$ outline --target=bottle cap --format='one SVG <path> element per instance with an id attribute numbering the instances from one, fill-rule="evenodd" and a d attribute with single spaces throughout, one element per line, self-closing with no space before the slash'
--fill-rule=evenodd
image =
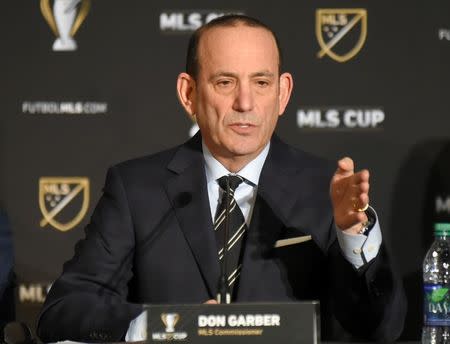
<path id="1" fill-rule="evenodd" d="M 434 227 L 434 231 L 436 236 L 450 236 L 450 223 L 435 223 Z"/>

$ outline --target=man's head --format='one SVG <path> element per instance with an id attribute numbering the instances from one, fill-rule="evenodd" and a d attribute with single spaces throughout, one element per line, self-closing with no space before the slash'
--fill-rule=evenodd
<path id="1" fill-rule="evenodd" d="M 189 73 L 181 73 L 178 78 L 177 88 L 180 101 L 188 113 L 195 117 L 200 128 L 204 142 L 215 158 L 231 171 L 238 171 L 257 156 L 268 142 L 275 128 L 278 118 L 284 111 L 289 99 L 293 84 L 291 75 L 287 73 L 280 74 L 280 57 L 277 41 L 271 30 L 254 19 L 241 16 L 231 16 L 217 19 L 193 34 L 198 37 L 191 40 L 187 66 Z"/>
<path id="2" fill-rule="evenodd" d="M 281 73 L 282 67 L 282 52 L 279 40 L 274 31 L 267 25 L 255 18 L 243 15 L 235 14 L 230 15 L 221 16 L 202 26 L 191 35 L 188 46 L 186 58 L 186 72 L 193 77 L 196 78 L 199 70 L 198 51 L 199 42 L 203 33 L 213 28 L 222 27 L 234 27 L 238 25 L 244 25 L 249 27 L 262 28 L 270 32 L 275 40 L 278 52 L 279 66 L 279 73 Z"/>

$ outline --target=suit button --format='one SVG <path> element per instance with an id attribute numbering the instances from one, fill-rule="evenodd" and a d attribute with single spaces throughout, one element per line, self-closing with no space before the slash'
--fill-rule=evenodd
<path id="1" fill-rule="evenodd" d="M 353 248 L 353 252 L 356 256 L 357 255 L 361 253 L 361 249 L 357 248 L 355 248 L 354 250 Z"/>

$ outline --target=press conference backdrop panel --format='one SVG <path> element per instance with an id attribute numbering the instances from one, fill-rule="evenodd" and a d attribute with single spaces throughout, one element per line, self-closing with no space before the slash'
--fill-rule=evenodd
<path id="1" fill-rule="evenodd" d="M 371 203 L 377 210 L 385 239 L 390 247 L 404 281 L 409 301 L 409 313 L 403 338 L 418 339 L 421 322 L 421 261 L 432 238 L 432 222 L 450 220 L 450 2 L 445 0 L 428 2 L 418 0 L 408 1 L 280 1 L 264 3 L 248 1 L 165 1 L 135 0 L 131 1 L 101 0 L 17 0 L 2 2 L 0 72 L 0 205 L 9 215 L 14 236 L 18 318 L 33 322 L 48 287 L 61 271 L 63 262 L 72 256 L 75 242 L 84 236 L 83 230 L 100 195 L 107 167 L 121 161 L 156 152 L 187 140 L 196 129 L 178 103 L 175 90 L 176 75 L 183 69 L 188 36 L 198 26 L 224 13 L 243 13 L 260 18 L 278 32 L 284 52 L 284 69 L 294 74 L 295 86 L 291 101 L 277 127 L 278 135 L 295 146 L 331 160 L 347 155 L 355 159 L 357 168 L 368 168 L 371 173 Z"/>

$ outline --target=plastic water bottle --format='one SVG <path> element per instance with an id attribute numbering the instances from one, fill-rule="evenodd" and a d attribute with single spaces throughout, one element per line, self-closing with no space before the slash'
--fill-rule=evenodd
<path id="1" fill-rule="evenodd" d="M 435 240 L 428 251 L 424 260 L 423 265 L 424 299 L 424 325 L 422 333 L 422 343 L 431 344 L 450 344 L 450 223 L 436 223 L 434 227 Z"/>

